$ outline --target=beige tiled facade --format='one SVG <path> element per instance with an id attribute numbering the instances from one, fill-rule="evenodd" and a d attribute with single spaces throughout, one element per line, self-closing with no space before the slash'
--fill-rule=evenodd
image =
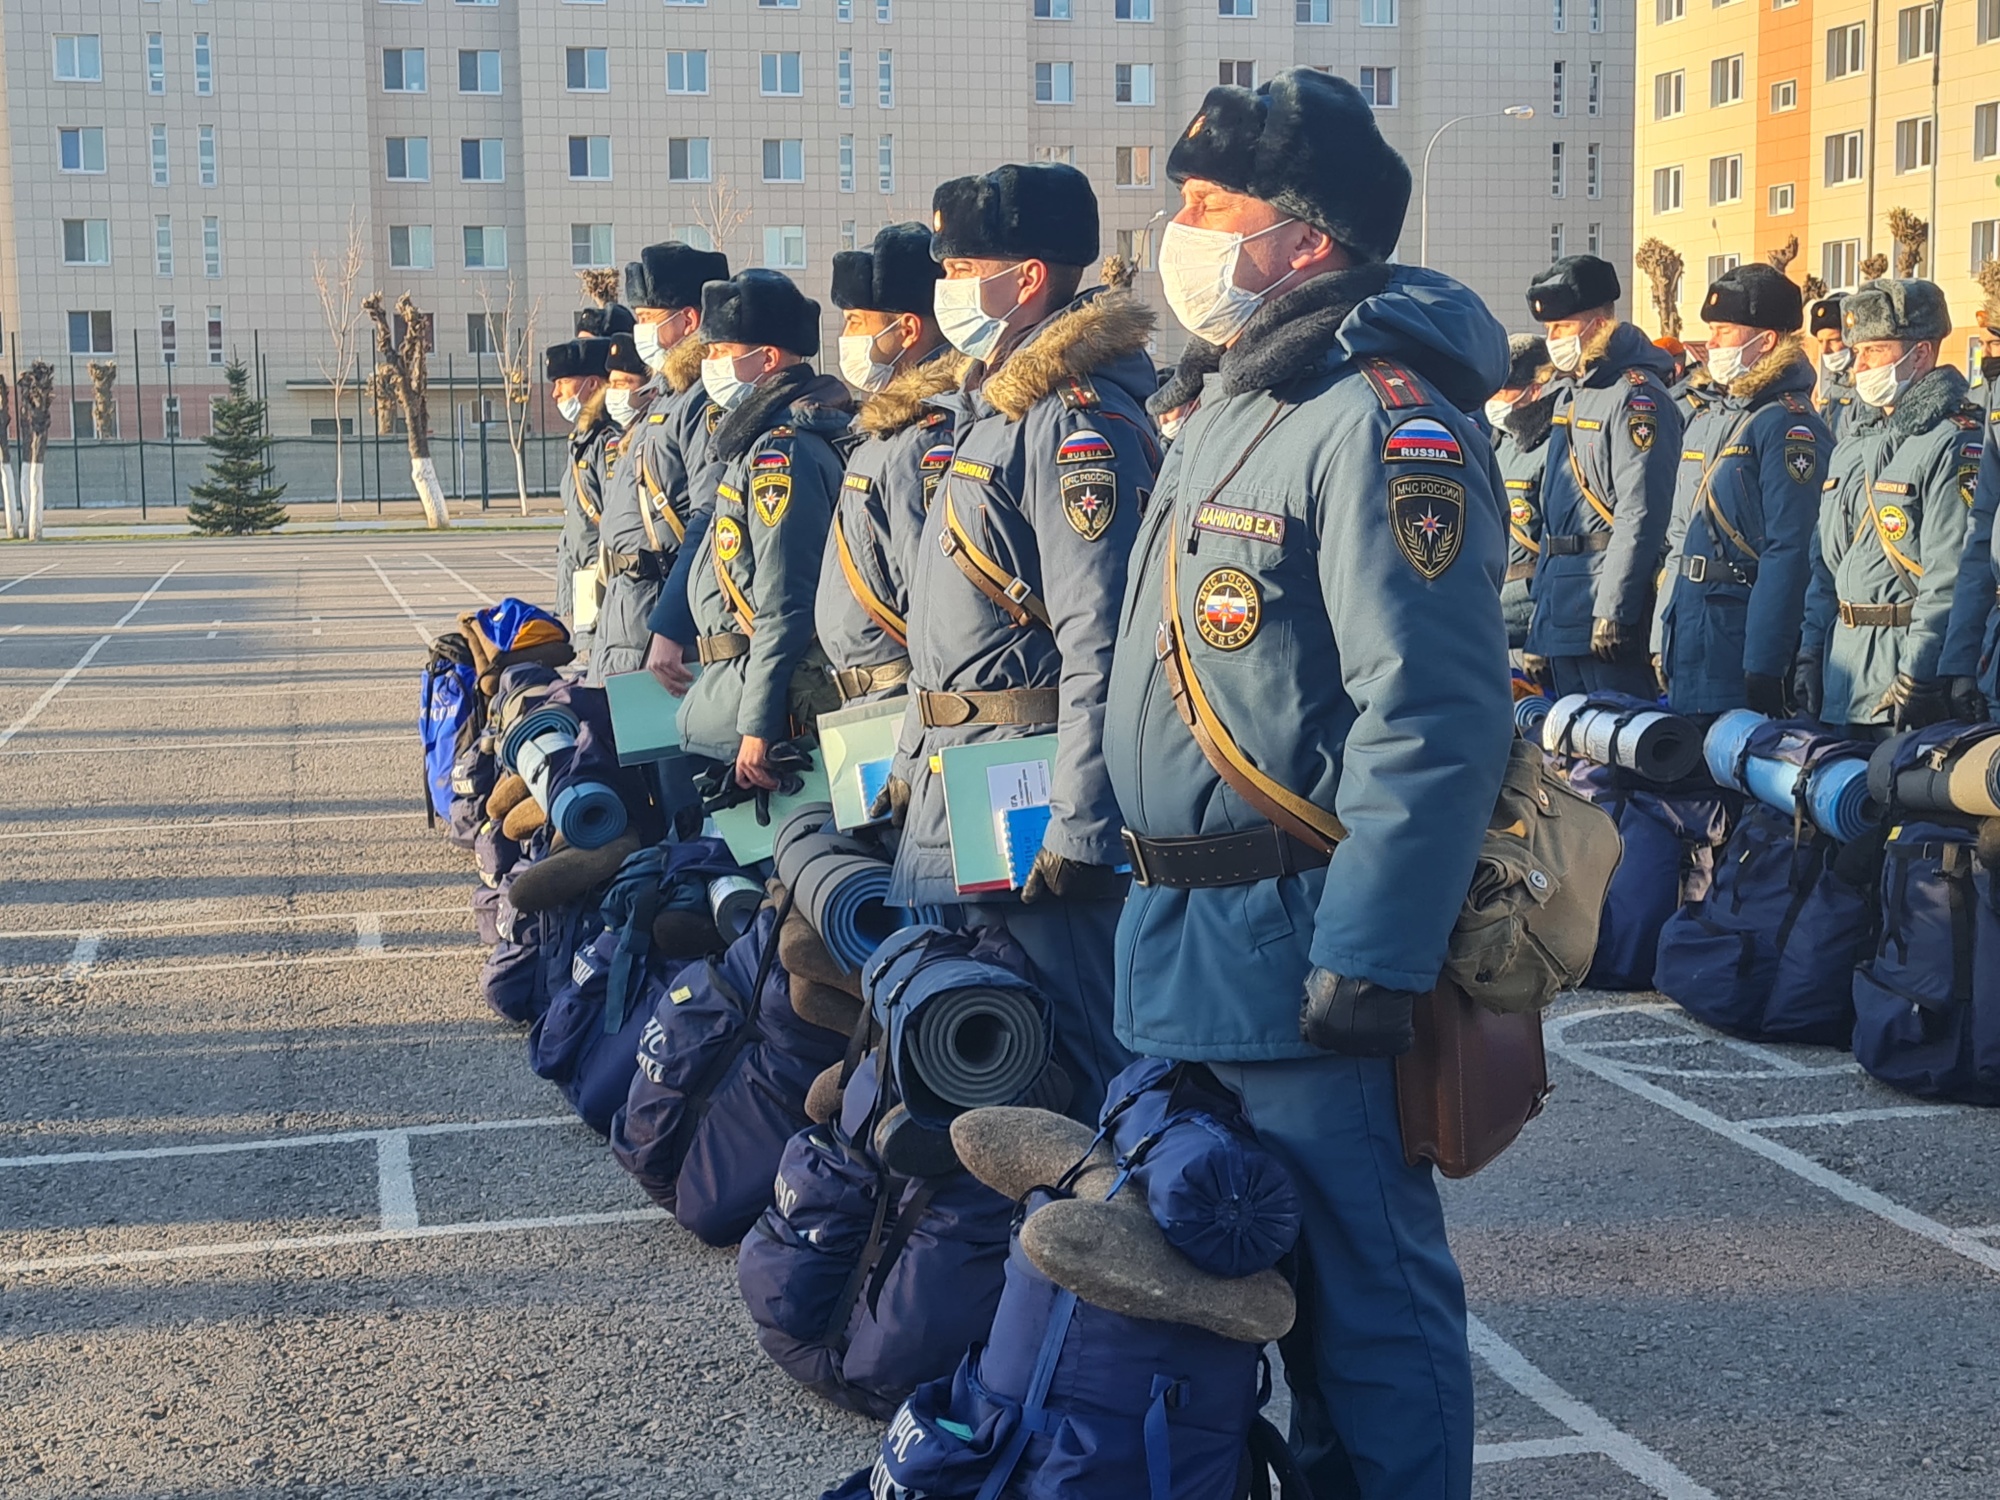
<path id="1" fill-rule="evenodd" d="M 474 381 L 467 318 L 509 293 L 543 301 L 539 342 L 567 331 L 577 255 L 621 265 L 645 242 L 691 231 L 718 237 L 736 265 L 781 263 L 822 301 L 832 254 L 890 222 L 924 217 L 939 179 L 1037 155 L 1070 158 L 1099 189 L 1104 248 L 1147 255 L 1174 196 L 1164 176 L 1166 150 L 1227 62 L 1245 80 L 1303 63 L 1376 85 L 1383 129 L 1419 172 L 1426 143 L 1450 120 L 1431 161 L 1430 262 L 1472 283 L 1511 327 L 1525 323 L 1519 289 L 1558 251 L 1597 250 L 1622 266 L 1631 255 L 1632 8 L 1608 0 L 1536 0 L 1503 6 L 1447 0 L 713 0 L 349 0 L 332 6 L 296 0 L 12 0 L 3 8 L 7 135 L 0 187 L 16 232 L 0 245 L 1 364 L 48 357 L 68 381 L 72 312 L 108 312 L 124 423 L 162 426 L 161 309 L 174 308 L 182 429 L 199 434 L 221 369 L 210 363 L 209 310 L 219 309 L 221 350 L 262 354 L 278 433 L 299 433 L 332 413 L 312 367 L 327 342 L 309 271 L 312 253 L 337 254 L 352 212 L 367 236 L 363 287 L 410 293 L 436 317 L 435 380 Z M 104 171 L 62 171 L 63 129 L 102 131 Z M 63 36 L 95 36 L 102 79 L 58 79 Z M 389 180 L 390 139 L 428 142 L 428 181 Z M 466 226 L 503 231 L 505 268 L 467 267 Z M 385 52 L 423 52 L 424 90 L 387 90 Z M 428 229 L 430 266 L 391 267 L 391 245 Z M 462 181 L 464 141 L 479 141 L 498 181 Z M 707 92 L 692 92 L 684 61 L 669 92 L 669 53 L 701 54 Z M 196 35 L 207 37 L 213 92 L 196 92 Z M 1420 205 L 1414 198 L 1399 259 L 1419 258 Z M 201 127 L 214 128 L 214 185 L 201 177 Z M 705 157 L 709 181 L 673 181 L 669 168 Z M 153 182 L 153 136 L 165 127 L 167 183 Z M 155 226 L 171 221 L 172 268 L 156 262 Z M 461 53 L 487 54 L 462 79 L 498 92 L 462 92 Z M 159 34 L 163 77 L 154 93 L 148 38 Z M 581 166 L 608 178 L 572 177 L 572 137 L 583 138 Z M 204 256 L 204 221 L 213 218 L 220 257 Z M 1501 117 L 1514 104 L 1532 106 L 1533 120 Z"/>

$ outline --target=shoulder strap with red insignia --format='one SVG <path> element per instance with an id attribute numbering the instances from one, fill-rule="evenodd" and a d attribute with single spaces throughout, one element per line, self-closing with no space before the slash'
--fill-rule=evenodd
<path id="1" fill-rule="evenodd" d="M 1811 404 L 1797 392 L 1785 392 L 1781 399 L 1781 404 L 1788 410 L 1796 414 L 1803 415 L 1811 412 Z"/>
<path id="2" fill-rule="evenodd" d="M 1075 376 L 1066 381 L 1059 389 L 1058 393 L 1065 408 L 1073 412 L 1093 410 L 1101 406 L 1101 397 L 1088 376 Z"/>
<path id="3" fill-rule="evenodd" d="M 1371 357 L 1359 361 L 1359 368 L 1386 411 L 1432 404 L 1416 376 L 1403 365 L 1380 357 Z"/>

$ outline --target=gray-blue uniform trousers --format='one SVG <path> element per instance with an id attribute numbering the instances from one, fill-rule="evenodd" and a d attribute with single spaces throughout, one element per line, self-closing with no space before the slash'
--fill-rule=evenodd
<path id="1" fill-rule="evenodd" d="M 1801 634 L 1821 488 L 1833 443 L 1809 401 L 1816 375 L 1796 343 L 1790 341 L 1725 391 L 1714 387 L 1685 430 L 1664 573 L 1651 637 L 1675 712 L 1703 716 L 1746 706 L 1745 675 L 1753 672 L 1789 684 Z"/>
<path id="2" fill-rule="evenodd" d="M 1608 688 L 1648 697 L 1655 691 L 1643 644 L 1650 623 L 1654 583 L 1670 513 L 1683 424 L 1681 409 L 1663 383 L 1672 362 L 1630 323 L 1617 326 L 1599 358 L 1578 378 L 1563 380 L 1545 465 L 1543 542 L 1533 585 L 1534 613 L 1526 650 L 1549 661 L 1557 695 Z M 1629 644 L 1616 662 L 1600 662 L 1589 652 L 1593 623 L 1601 617 L 1622 623 Z"/>
<path id="3" fill-rule="evenodd" d="M 1945 366 L 1912 383 L 1885 419 L 1858 426 L 1836 447 L 1824 487 L 1801 654 L 1808 664 L 1818 664 L 1824 682 L 1821 720 L 1879 738 L 1893 725 L 1892 710 L 1881 703 L 1899 671 L 1923 682 L 1941 678 L 1944 643 L 1974 496 L 1963 450 L 1981 432 L 1978 410 L 1966 401 L 1964 377 Z"/>
<path id="4" fill-rule="evenodd" d="M 1959 444 L 1959 475 L 1961 486 L 1970 477 L 1974 498 L 1966 543 L 1959 568 L 1945 645 L 1938 668 L 1942 677 L 1975 676 L 1989 701 L 1989 714 L 2000 705 L 2000 613 L 2000 558 L 1995 557 L 1992 538 L 1996 513 L 2000 513 L 2000 389 L 1989 383 L 1970 392 L 1970 397 L 1984 397 L 1987 410 L 1985 430 L 1976 445 L 1968 435 Z"/>
<path id="5" fill-rule="evenodd" d="M 1836 443 L 1843 441 L 1857 421 L 1868 421 L 1879 415 L 1878 410 L 1861 401 L 1856 393 L 1851 370 L 1844 372 L 1821 372 L 1819 385 L 1814 399 L 1815 407 Z"/>
<path id="6" fill-rule="evenodd" d="M 926 518 L 910 578 L 909 643 L 912 701 L 900 736 L 895 774 L 910 785 L 910 800 L 896 861 L 890 899 L 904 905 L 962 903 L 967 923 L 1004 926 L 1022 946 L 1055 1013 L 1055 1058 L 1074 1084 L 1070 1113 L 1094 1121 L 1107 1082 L 1131 1060 L 1112 1028 L 1112 951 L 1120 902 L 1044 897 L 1024 904 L 1015 891 L 961 896 L 954 884 L 943 788 L 931 760 L 948 746 L 1056 734 L 1046 849 L 1074 861 L 1113 868 L 1124 864 L 1119 815 L 1103 759 L 1101 736 L 1116 617 L 1132 541 L 1158 466 L 1157 436 L 1143 404 L 1158 382 L 1144 348 L 1153 318 L 1126 293 L 1092 291 L 1044 321 L 972 390 L 953 431 L 955 453 Z M 987 693 L 1020 689 L 1053 690 L 1056 710 L 1048 721 L 925 723 L 922 693 Z M 947 511 L 1003 578 L 1019 580 L 1018 601 L 1005 611 L 978 588 L 944 550 Z"/>
<path id="7" fill-rule="evenodd" d="M 650 636 L 649 619 L 678 553 L 692 507 L 689 490 L 690 452 L 696 469 L 703 463 L 698 449 L 707 442 L 704 419 L 709 402 L 699 383 L 676 394 L 659 395 L 626 433 L 615 483 L 607 488 L 601 534 L 606 551 L 609 575 L 599 618 L 592 673 L 597 677 L 642 668 Z"/>
<path id="8" fill-rule="evenodd" d="M 1512 722 L 1500 594 L 1507 547 L 1500 475 L 1472 411 L 1506 377 L 1506 336 L 1473 293 L 1433 271 L 1398 267 L 1390 284 L 1349 313 L 1330 348 L 1324 336 L 1258 364 L 1274 386 L 1239 389 L 1226 359 L 1174 444 L 1139 543 L 1121 617 L 1105 742 L 1119 803 L 1134 834 L 1160 840 L 1272 829 L 1211 766 L 1178 713 L 1157 654 L 1169 551 L 1175 558 L 1177 627 L 1212 711 L 1253 764 L 1347 828 L 1328 868 L 1200 888 L 1135 885 L 1118 934 L 1118 1036 L 1143 1054 L 1203 1060 L 1241 1096 L 1261 1140 L 1284 1160 L 1300 1186 L 1306 1217 L 1295 1269 L 1299 1319 L 1281 1346 L 1293 1399 L 1293 1443 L 1321 1500 L 1464 1500 L 1471 1488 L 1473 1405 L 1464 1298 L 1431 1168 L 1405 1163 L 1392 1061 L 1315 1051 L 1298 1033 L 1304 983 L 1313 966 L 1419 993 L 1435 984 L 1507 763 Z M 1429 367 L 1471 384 L 1453 405 L 1421 371 Z"/>
<path id="9" fill-rule="evenodd" d="M 855 426 L 868 435 L 848 455 L 820 573 L 815 613 L 818 636 L 844 703 L 859 703 L 901 695 L 908 686 L 909 580 L 929 503 L 953 458 L 951 411 L 925 403 L 933 386 L 944 390 L 951 365 L 934 359 L 901 372 L 887 388 L 862 402 Z"/>
<path id="10" fill-rule="evenodd" d="M 564 520 L 557 547 L 557 613 L 567 621 L 574 621 L 574 582 L 576 572 L 592 568 L 597 561 L 604 488 L 615 463 L 608 452 L 618 435 L 617 427 L 602 414 L 601 399 L 594 421 L 573 431 L 568 440 L 565 469 L 560 483 Z M 591 646 L 592 632 L 572 630 L 579 651 Z"/>
<path id="11" fill-rule="evenodd" d="M 1532 584 L 1543 530 L 1543 482 L 1555 398 L 1552 394 L 1519 404 L 1495 437 L 1493 447 L 1503 482 L 1509 534 L 1509 556 L 1501 598 L 1510 649 L 1524 649 L 1533 612 Z"/>
<path id="12" fill-rule="evenodd" d="M 748 408 L 726 414 L 713 437 L 709 472 L 717 472 L 712 518 L 689 575 L 689 602 L 699 651 L 709 657 L 678 711 L 681 742 L 688 753 L 733 763 L 745 735 L 775 742 L 813 731 L 814 725 L 794 722 L 793 674 L 814 669 L 814 593 L 843 462 L 834 444 L 850 424 L 845 385 L 799 366 L 787 404 L 760 403 L 761 419 L 731 422 L 752 415 Z"/>

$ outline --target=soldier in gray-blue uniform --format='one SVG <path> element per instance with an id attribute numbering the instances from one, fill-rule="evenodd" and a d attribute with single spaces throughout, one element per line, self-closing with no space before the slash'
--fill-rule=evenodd
<path id="1" fill-rule="evenodd" d="M 1074 1085 L 1071 1112 L 1094 1120 L 1106 1082 L 1130 1060 L 1111 1033 L 1112 944 L 1127 877 L 1101 737 L 1115 621 L 1131 545 L 1158 466 L 1158 440 L 1143 404 L 1158 384 L 1146 351 L 1154 315 L 1126 291 L 1077 289 L 1099 250 L 1097 203 L 1087 178 L 1067 164 L 1032 164 L 947 181 L 934 193 L 931 253 L 945 268 L 934 301 L 940 329 L 970 363 L 955 418 L 952 463 L 936 489 L 908 580 L 912 701 L 884 804 L 904 816 L 890 899 L 904 905 L 963 902 L 967 922 L 1004 925 L 1023 947 L 1055 1013 L 1056 1059 Z M 1056 736 L 1046 836 L 1018 890 L 958 892 L 937 755 L 951 746 L 1050 734 Z"/>
<path id="2" fill-rule="evenodd" d="M 589 627 L 578 627 L 574 591 L 579 575 L 595 569 L 606 472 L 606 450 L 617 430 L 604 411 L 608 345 L 602 338 L 588 337 L 550 346 L 545 352 L 545 373 L 561 416 L 572 424 L 560 486 L 565 521 L 558 539 L 556 573 L 557 611 L 569 624 L 580 653 L 589 647 L 592 637 Z"/>
<path id="3" fill-rule="evenodd" d="M 1815 407 L 1836 443 L 1843 439 L 1854 422 L 1876 413 L 1856 396 L 1852 374 L 1853 352 L 1843 343 L 1841 317 L 1844 296 L 1837 294 L 1815 300 L 1808 311 L 1808 332 L 1819 349 L 1819 382 L 1813 398 Z"/>
<path id="4" fill-rule="evenodd" d="M 1598 257 L 1584 255 L 1561 258 L 1528 288 L 1529 310 L 1543 323 L 1560 386 L 1544 479 L 1544 536 L 1533 587 L 1535 608 L 1527 645 L 1532 670 L 1544 662 L 1556 695 L 1604 689 L 1651 697 L 1653 686 L 1647 648 L 1655 579 L 1669 519 L 1683 424 L 1682 408 L 1667 391 L 1672 359 L 1615 312 L 1621 289 L 1615 268 Z"/>
<path id="5" fill-rule="evenodd" d="M 590 659 L 590 681 L 600 684 L 610 672 L 627 670 L 638 664 L 627 650 L 622 656 L 610 652 L 602 608 L 616 571 L 631 564 L 631 555 L 618 552 L 612 538 L 622 521 L 638 515 L 638 489 L 629 453 L 640 432 L 637 425 L 652 403 L 651 371 L 637 352 L 630 332 L 607 336 L 605 412 L 614 432 L 604 449 L 604 479 L 596 565 L 590 579 L 599 599 L 598 614 L 592 630 L 594 644 Z"/>
<path id="6" fill-rule="evenodd" d="M 953 457 L 952 412 L 932 402 L 957 390 L 966 363 L 947 343 L 934 320 L 934 288 L 943 270 L 930 254 L 931 230 L 914 222 L 883 227 L 870 249 L 836 253 L 832 274 L 831 301 L 845 313 L 839 354 L 842 376 L 863 394 L 855 425 L 866 437 L 849 453 L 820 575 L 816 607 L 817 632 L 844 704 L 903 695 L 908 683 L 909 576 L 930 502 Z"/>
<path id="7" fill-rule="evenodd" d="M 739 787 L 772 790 L 779 785 L 768 756 L 773 745 L 814 735 L 817 715 L 836 704 L 814 636 L 813 603 L 822 554 L 843 466 L 837 444 L 849 427 L 851 403 L 844 385 L 807 363 L 818 352 L 820 308 L 779 271 L 752 269 L 702 288 L 703 385 L 724 414 L 711 438 L 707 473 L 716 476 L 711 521 L 689 574 L 688 595 L 702 671 L 682 701 L 678 720 L 684 750 L 732 766 Z"/>
<path id="8" fill-rule="evenodd" d="M 1973 722 L 1985 720 L 2000 697 L 2000 564 L 1992 545 L 1995 517 L 2000 511 L 2000 288 L 1993 290 L 1977 317 L 1986 335 L 1979 372 L 1980 380 L 1967 394 L 1987 415 L 1974 482 L 1973 509 L 1939 669 L 1947 683 L 1948 704 L 1953 718 Z M 1969 454 L 1971 443 L 1960 443 L 1961 465 Z"/>
<path id="9" fill-rule="evenodd" d="M 650 374 L 643 404 L 621 443 L 620 483 L 607 492 L 602 528 L 607 577 L 592 665 L 597 678 L 643 666 L 651 636 L 647 622 L 680 548 L 691 511 L 689 471 L 702 465 L 698 450 L 706 446 L 705 416 L 710 404 L 700 382 L 699 301 L 704 283 L 729 277 L 726 257 L 672 241 L 645 247 L 625 271 L 626 296 L 636 321 L 628 339 Z"/>
<path id="10" fill-rule="evenodd" d="M 1946 680 L 1965 659 L 1944 662 L 1944 645 L 1975 492 L 1983 414 L 1968 400 L 1965 378 L 1938 358 L 1953 325 L 1941 287 L 1922 279 L 1873 280 L 1846 298 L 1842 311 L 1844 341 L 1855 353 L 1856 394 L 1883 416 L 1857 426 L 1837 446 L 1825 480 L 1799 676 L 1806 709 L 1831 725 L 1845 724 L 1851 737 L 1876 739 L 1943 719 L 1949 711 Z"/>
<path id="11" fill-rule="evenodd" d="M 1810 399 L 1817 375 L 1799 339 L 1804 307 L 1797 285 L 1768 264 L 1752 263 L 1727 271 L 1710 286 L 1701 312 L 1712 333 L 1708 349 L 1709 380 L 1702 408 L 1686 428 L 1652 644 L 1656 668 L 1674 711 L 1708 716 L 1742 707 L 1784 719 L 1801 632 L 1822 483 L 1833 444 Z"/>
<path id="12" fill-rule="evenodd" d="M 1523 650 L 1533 611 L 1531 588 L 1542 537 L 1542 494 L 1547 447 L 1558 392 L 1548 377 L 1546 340 L 1525 334 L 1509 340 L 1510 368 L 1504 385 L 1486 405 L 1486 416 L 1494 432 L 1493 447 L 1503 481 L 1509 533 L 1509 556 L 1501 597 L 1510 650 Z"/>
<path id="13" fill-rule="evenodd" d="M 1161 279 L 1176 316 L 1196 336 L 1162 402 L 1199 390 L 1145 518 L 1122 611 L 1104 739 L 1137 879 L 1118 934 L 1118 1036 L 1141 1053 L 1203 1061 L 1240 1097 L 1261 1140 L 1288 1164 L 1305 1203 L 1303 1239 L 1295 1256 L 1299 1320 L 1281 1345 L 1293 1400 L 1292 1439 L 1315 1495 L 1463 1500 L 1471 1491 L 1473 1415 L 1464 1297 L 1430 1167 L 1405 1162 L 1391 1058 L 1413 1046 L 1413 1000 L 1435 986 L 1508 759 L 1512 720 L 1500 595 L 1508 547 L 1501 478 L 1477 415 L 1510 371 L 1506 334 L 1473 292 L 1437 272 L 1389 264 L 1406 213 L 1410 174 L 1348 82 L 1301 67 L 1257 89 L 1212 88 L 1167 163 L 1185 202 L 1160 244 Z"/>

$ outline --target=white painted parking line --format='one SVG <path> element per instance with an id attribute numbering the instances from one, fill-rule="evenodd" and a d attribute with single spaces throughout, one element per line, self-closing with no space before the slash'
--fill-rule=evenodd
<path id="1" fill-rule="evenodd" d="M 356 934 L 356 947 L 358 951 L 379 954 L 383 952 L 383 931 L 380 913 L 358 914 L 355 920 Z"/>
<path id="2" fill-rule="evenodd" d="M 1668 1500 L 1718 1500 L 1714 1493 L 1688 1476 L 1662 1455 L 1630 1436 L 1556 1383 L 1476 1316 L 1468 1316 L 1468 1337 L 1471 1348 L 1501 1380 L 1567 1427 L 1590 1446 L 1575 1451 L 1597 1452 Z M 1555 1454 L 1535 1453 L 1521 1456 L 1549 1457 Z"/>
<path id="3" fill-rule="evenodd" d="M 79 980 L 84 977 L 94 963 L 101 944 L 106 934 L 102 931 L 88 931 L 79 934 L 69 959 L 58 973 L 57 979 L 67 981 Z"/>
<path id="4" fill-rule="evenodd" d="M 418 1214 L 409 1145 L 410 1139 L 407 1133 L 395 1132 L 382 1136 L 377 1147 L 378 1193 L 382 1230 L 391 1232 L 412 1230 L 418 1227 Z"/>
<path id="5" fill-rule="evenodd" d="M 1913 1105 L 1846 1110 L 1821 1113 L 1760 1117 L 1736 1121 L 1743 1129 L 1763 1131 L 1778 1129 L 1809 1128 L 1867 1123 L 1883 1120 L 1923 1118 L 1967 1113 L 1967 1107 L 1956 1105 Z"/>
<path id="6" fill-rule="evenodd" d="M 240 927 L 249 932 L 266 926 L 319 922 L 349 923 L 371 914 L 379 918 L 392 913 L 329 912 L 325 913 L 256 913 L 232 918 L 194 919 L 108 926 L 96 929 L 48 928 L 0 930 L 0 940 L 75 938 L 93 930 L 104 936 L 120 936 Z M 400 918 L 440 915 L 466 915 L 467 908 L 461 904 L 447 907 L 401 908 L 392 914 Z"/>
<path id="7" fill-rule="evenodd" d="M 393 743 L 410 744 L 412 735 L 405 733 L 391 735 L 347 736 L 315 735 L 281 739 L 270 738 L 182 742 L 166 741 L 127 741 L 118 745 L 82 747 L 58 746 L 0 750 L 0 758 L 23 756 L 59 755 L 63 756 L 133 754 L 155 755 L 176 752 L 246 749 L 294 750 L 304 747 L 319 749 L 336 749 L 354 745 Z"/>
<path id="8" fill-rule="evenodd" d="M 397 604 L 407 616 L 420 638 L 428 645 L 434 633 L 427 630 L 420 618 L 373 556 L 369 556 L 366 560 Z"/>
<path id="9" fill-rule="evenodd" d="M 152 598 L 171 576 L 183 566 L 185 562 L 176 562 L 152 584 L 115 624 L 89 647 L 80 659 L 49 687 L 22 716 L 0 733 L 0 746 L 4 746 L 24 729 L 34 722 L 55 698 L 89 666 L 103 648 Z"/>
<path id="10" fill-rule="evenodd" d="M 2000 1237 L 2000 1225 L 1989 1226 L 1961 1231 L 1969 1238 L 1982 1239 Z"/>
<path id="11" fill-rule="evenodd" d="M 538 574 L 554 582 L 556 575 L 553 570 L 542 567 L 527 561 L 511 553 L 502 552 L 498 554 L 505 559 L 527 570 Z"/>
<path id="12" fill-rule="evenodd" d="M 48 573 L 55 569 L 60 564 L 56 563 L 50 563 L 41 568 L 0 585 L 0 593 L 6 592 L 21 584 Z M 20 629 L 18 625 L 11 629 Z"/>
<path id="13" fill-rule="evenodd" d="M 217 637 L 222 621 L 218 619 L 212 622 L 212 628 L 207 633 L 205 639 L 214 639 Z"/>
<path id="14" fill-rule="evenodd" d="M 393 812 L 228 818 L 188 821 L 171 820 L 92 827 L 88 826 L 0 832 L 0 841 L 70 838 L 126 833 L 187 832 L 221 828 L 345 823 L 367 821 L 416 820 L 410 811 Z"/>
<path id="15" fill-rule="evenodd" d="M 480 1121 L 450 1122 L 214 1142 L 201 1142 L 172 1146 L 55 1153 L 0 1158 L 0 1170 L 38 1168 L 190 1158 L 380 1142 L 389 1136 L 429 1137 L 582 1126 L 573 1114 Z"/>
<path id="16" fill-rule="evenodd" d="M 489 948 L 477 944 L 430 949 L 381 949 L 334 954 L 217 962 L 211 961 L 172 965 L 120 967 L 113 969 L 94 968 L 78 977 L 91 980 L 112 980 L 232 971 L 321 967 L 387 959 L 414 960 L 450 959 L 463 964 L 468 955 L 485 955 Z M 45 983 L 65 976 L 60 972 L 0 977 L 0 986 L 25 986 Z"/>
<path id="17" fill-rule="evenodd" d="M 425 553 L 423 558 L 451 578 L 476 599 L 483 602 L 489 599 L 489 593 L 473 585 L 467 580 L 430 553 Z"/>
<path id="18" fill-rule="evenodd" d="M 1579 1437 L 1524 1440 L 1475 1445 L 1473 1463 L 1480 1465 L 1571 1456 L 1598 1455 L 1601 1451 L 1592 1440 Z"/>

